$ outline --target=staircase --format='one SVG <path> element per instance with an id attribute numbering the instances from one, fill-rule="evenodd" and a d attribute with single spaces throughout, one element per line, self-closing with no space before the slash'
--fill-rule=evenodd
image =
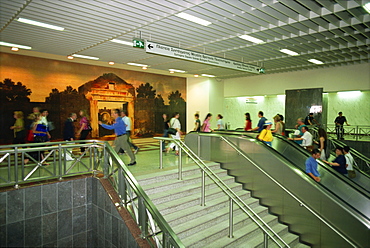
<path id="1" fill-rule="evenodd" d="M 263 247 L 263 233 L 251 219 L 234 204 L 234 227 L 233 238 L 229 238 L 229 199 L 210 179 L 206 177 L 206 206 L 200 206 L 201 188 L 201 176 L 200 169 L 194 164 L 187 164 L 183 166 L 183 180 L 178 180 L 178 173 L 177 169 L 169 170 L 163 170 L 135 177 L 139 183 L 186 247 L 210 247 L 214 248 L 223 247 Z M 215 173 L 275 231 L 287 243 L 292 247 L 308 247 L 299 243 L 299 237 L 288 232 L 288 227 L 279 223 L 277 217 L 269 214 L 266 207 L 259 205 L 258 199 L 252 198 L 250 192 L 242 189 L 242 185 L 235 182 L 234 177 L 228 176 L 226 171 L 220 168 L 219 164 L 208 161 L 207 165 Z M 276 247 L 276 244 L 269 243 L 272 247 Z"/>

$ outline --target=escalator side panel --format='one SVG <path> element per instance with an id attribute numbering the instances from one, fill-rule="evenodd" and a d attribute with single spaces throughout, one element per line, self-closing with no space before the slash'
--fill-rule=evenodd
<path id="1" fill-rule="evenodd" d="M 291 231 L 301 234 L 301 240 L 316 246 L 347 247 L 347 243 L 342 238 L 321 222 L 309 211 L 305 207 L 301 207 L 299 203 L 274 183 L 263 173 L 253 165 L 247 161 L 228 145 L 217 137 L 208 137 L 211 141 L 206 148 L 212 151 L 203 153 L 212 155 L 207 159 L 222 163 L 223 168 L 228 169 L 229 174 L 235 176 L 238 182 L 243 183 L 243 187 L 252 191 L 253 196 L 260 198 L 261 203 L 269 207 L 271 213 L 279 215 L 280 221 L 289 224 Z M 368 223 L 352 212 L 338 203 L 336 199 L 322 191 L 321 187 L 310 179 L 301 171 L 286 164 L 286 162 L 266 151 L 266 148 L 260 144 L 238 138 L 228 137 L 230 141 L 238 146 L 255 162 L 266 172 L 295 195 L 303 202 L 330 223 L 337 228 L 360 247 L 368 247 L 370 242 L 369 239 L 369 226 L 363 223 Z M 188 135 L 185 140 L 187 144 L 189 139 L 196 139 L 196 135 Z"/>

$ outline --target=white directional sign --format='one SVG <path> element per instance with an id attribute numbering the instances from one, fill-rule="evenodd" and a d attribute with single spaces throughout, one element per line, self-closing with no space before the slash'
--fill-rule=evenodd
<path id="1" fill-rule="evenodd" d="M 160 44 L 153 42 L 146 41 L 145 48 L 147 53 L 151 53 L 181 59 L 202 63 L 231 69 L 253 73 L 259 74 L 260 67 L 253 65 L 248 64 L 241 62 L 230 60 L 223 58 L 214 56 L 192 51 L 174 47 L 169 46 Z"/>

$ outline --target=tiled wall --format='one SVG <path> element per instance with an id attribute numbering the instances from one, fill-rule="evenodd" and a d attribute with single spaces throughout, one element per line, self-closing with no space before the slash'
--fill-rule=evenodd
<path id="1" fill-rule="evenodd" d="M 256 104 L 250 104 L 246 103 L 246 97 L 232 97 L 224 99 L 224 111 L 223 113 L 225 122 L 230 122 L 232 129 L 243 127 L 245 121 L 244 116 L 245 111 L 251 114 L 254 128 L 256 125 L 258 120 L 257 113 L 261 110 L 265 113 L 265 117 L 270 120 L 276 113 L 285 114 L 285 98 L 282 96 L 270 95 L 265 97 L 259 97 Z M 325 95 L 323 99 L 326 99 L 324 105 L 327 110 L 323 116 L 323 121 L 327 120 L 327 124 L 334 124 L 334 119 L 338 116 L 338 112 L 342 111 L 344 116 L 346 116 L 348 123 L 353 126 L 360 125 L 365 125 L 369 126 L 370 120 L 370 111 L 368 111 L 368 106 L 370 106 L 370 91 L 363 91 L 358 95 L 353 96 L 339 95 L 336 93 L 329 93 Z"/>
<path id="2" fill-rule="evenodd" d="M 66 181 L 4 192 L 0 192 L 0 247 L 138 247 L 135 241 L 110 199 L 101 185 L 98 179 L 89 177 L 81 179 Z"/>
<path id="3" fill-rule="evenodd" d="M 259 97 L 255 99 L 257 99 L 256 104 L 246 103 L 246 97 L 225 98 L 224 103 L 224 112 L 223 114 L 225 123 L 230 121 L 231 129 L 234 129 L 244 127 L 245 123 L 245 118 L 244 114 L 248 111 L 251 115 L 252 123 L 253 127 L 257 126 L 258 121 L 259 119 L 257 115 L 259 111 L 263 111 L 264 115 L 267 119 L 272 121 L 274 116 L 278 113 L 284 115 L 285 111 L 285 96 L 268 96 L 266 97 Z"/>

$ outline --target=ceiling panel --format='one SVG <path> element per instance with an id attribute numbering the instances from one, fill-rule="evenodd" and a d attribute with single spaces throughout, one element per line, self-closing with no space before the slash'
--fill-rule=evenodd
<path id="1" fill-rule="evenodd" d="M 250 73 L 146 53 L 145 50 L 110 42 L 114 38 L 132 42 L 133 37 L 146 39 L 155 42 L 255 65 L 264 66 L 267 73 L 274 73 L 330 67 L 369 62 L 370 28 L 370 18 L 361 5 L 365 1 L 357 0 L 237 0 L 94 0 L 71 1 L 67 0 L 0 0 L 0 41 L 32 46 L 33 51 L 66 56 L 75 53 L 99 57 L 101 61 L 114 61 L 118 63 L 136 62 L 150 65 L 150 68 L 166 71 L 171 68 L 181 69 L 193 74 L 213 74 L 220 78 L 228 78 L 255 75 Z M 19 17 L 64 27 L 65 31 L 55 31 L 18 22 Z M 182 11 L 213 23 L 208 26 L 203 26 L 175 16 Z M 243 34 L 262 39 L 265 43 L 257 44 L 238 38 Z M 298 52 L 300 56 L 290 56 L 280 52 L 283 47 Z M 325 65 L 315 65 L 308 62 L 311 57 L 324 61 Z"/>

